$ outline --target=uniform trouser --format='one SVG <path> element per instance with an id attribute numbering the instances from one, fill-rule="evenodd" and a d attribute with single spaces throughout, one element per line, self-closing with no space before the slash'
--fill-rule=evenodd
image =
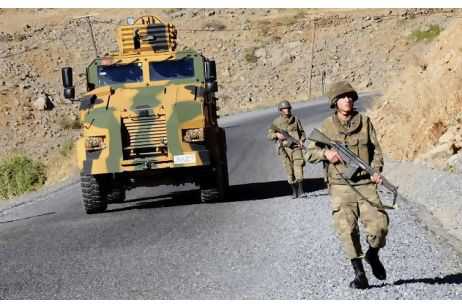
<path id="1" fill-rule="evenodd" d="M 385 210 L 370 204 L 370 202 L 376 205 L 381 205 L 375 184 L 356 185 L 355 187 L 367 200 L 365 200 L 354 191 L 347 185 L 330 185 L 329 192 L 331 198 L 332 212 L 335 227 L 342 244 L 347 257 L 351 259 L 361 257 L 362 255 L 358 222 L 358 218 L 363 225 L 367 236 L 367 241 L 372 248 L 381 248 L 385 246 L 386 240 L 386 236 L 388 232 L 389 218 Z"/>
<path id="2" fill-rule="evenodd" d="M 290 150 L 292 149 L 281 149 L 280 154 L 282 161 L 288 177 L 288 184 L 292 184 L 303 181 L 304 174 L 303 173 L 303 168 L 305 163 L 301 149 Z"/>

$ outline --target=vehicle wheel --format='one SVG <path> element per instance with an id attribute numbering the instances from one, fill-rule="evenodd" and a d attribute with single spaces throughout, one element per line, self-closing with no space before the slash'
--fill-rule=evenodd
<path id="1" fill-rule="evenodd" d="M 225 162 L 225 164 L 220 165 L 214 173 L 201 181 L 200 194 L 201 198 L 201 202 L 206 203 L 220 201 L 224 200 L 229 187 L 229 183 L 227 167 Z"/>
<path id="2" fill-rule="evenodd" d="M 82 202 L 83 205 L 87 214 L 99 213 L 105 211 L 107 207 L 107 202 L 102 190 L 100 179 L 95 176 L 89 175 L 81 175 L 80 180 L 81 180 Z"/>
<path id="3" fill-rule="evenodd" d="M 109 203 L 120 203 L 124 201 L 125 201 L 126 195 L 126 193 L 124 189 L 122 188 L 112 188 L 112 189 L 106 196 L 106 202 Z"/>
<path id="4" fill-rule="evenodd" d="M 229 187 L 229 181 L 227 165 L 228 164 L 224 163 L 218 168 L 217 169 L 216 174 L 216 178 L 217 188 L 219 195 L 219 199 L 220 201 L 225 200 Z"/>
<path id="5" fill-rule="evenodd" d="M 220 195 L 217 189 L 215 188 L 201 188 L 200 192 L 201 202 L 204 203 L 209 203 L 214 202 L 219 200 L 219 197 Z"/>

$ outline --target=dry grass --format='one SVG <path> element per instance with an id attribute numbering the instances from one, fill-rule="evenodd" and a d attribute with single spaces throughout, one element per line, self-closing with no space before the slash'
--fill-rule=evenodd
<path id="1" fill-rule="evenodd" d="M 71 129 L 79 129 L 81 128 L 81 124 L 79 119 L 71 119 L 68 117 L 62 117 L 58 122 L 59 127 L 66 130 Z"/>
<path id="2" fill-rule="evenodd" d="M 56 153 L 51 155 L 46 166 L 47 170 L 47 180 L 46 184 L 48 185 L 57 183 L 69 178 L 70 177 L 79 174 L 77 163 L 76 153 L 75 149 L 74 144 L 71 139 L 62 145 L 60 151 Z"/>
<path id="3" fill-rule="evenodd" d="M 250 47 L 252 48 L 247 48 L 245 51 L 245 60 L 249 63 L 255 63 L 259 60 L 258 59 L 255 55 L 255 52 L 257 48 L 258 47 Z"/>

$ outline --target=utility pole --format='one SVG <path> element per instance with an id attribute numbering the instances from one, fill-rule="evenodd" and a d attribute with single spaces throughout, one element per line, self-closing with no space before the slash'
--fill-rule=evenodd
<path id="1" fill-rule="evenodd" d="M 78 19 L 78 20 L 82 19 L 86 19 L 87 22 L 89 27 L 91 36 L 92 42 L 94 49 L 95 53 L 95 57 L 98 57 L 98 52 L 95 39 L 93 30 L 90 18 L 93 17 L 98 16 L 95 14 L 91 15 L 80 16 L 72 19 Z"/>
<path id="2" fill-rule="evenodd" d="M 326 57 L 327 51 L 327 42 L 328 41 L 324 40 L 324 50 L 323 48 L 324 56 L 324 67 L 322 71 L 321 82 L 322 96 L 326 95 L 325 94 L 325 89 L 326 77 L 326 73 L 325 68 L 327 64 L 327 55 Z"/>
<path id="3" fill-rule="evenodd" d="M 312 93 L 312 76 L 313 64 L 314 52 L 315 40 L 316 26 L 316 22 L 314 17 L 312 20 L 313 25 L 312 28 L 312 39 L 311 58 L 310 64 L 309 83 L 309 99 L 311 99 Z"/>

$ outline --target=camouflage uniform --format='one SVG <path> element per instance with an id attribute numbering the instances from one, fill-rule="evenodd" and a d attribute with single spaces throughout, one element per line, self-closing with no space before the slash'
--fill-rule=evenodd
<path id="1" fill-rule="evenodd" d="M 342 163 L 331 164 L 324 155 L 327 149 L 316 143 L 310 142 L 307 148 L 305 160 L 312 163 L 323 162 L 325 169 L 331 201 L 333 219 L 336 230 L 348 259 L 361 261 L 362 254 L 358 224 L 358 218 L 361 222 L 367 234 L 367 241 L 374 252 L 385 246 L 389 222 L 388 216 L 381 204 L 377 191 L 377 185 L 372 182 L 370 176 L 364 171 L 357 172 L 348 182 L 358 191 L 353 190 L 339 173 L 343 173 L 346 168 Z M 333 140 L 346 144 L 348 148 L 363 160 L 369 163 L 376 173 L 380 173 L 383 168 L 383 155 L 377 139 L 375 130 L 370 119 L 365 115 L 353 110 L 352 116 L 348 122 L 342 122 L 338 117 L 336 111 L 322 123 L 320 131 Z M 343 83 L 337 83 L 328 94 L 331 100 L 331 109 L 335 106 L 338 96 L 348 94 L 356 101 L 358 95 L 349 84 Z"/>
<path id="2" fill-rule="evenodd" d="M 268 130 L 267 138 L 276 142 L 278 142 L 278 155 L 281 159 L 288 176 L 288 183 L 293 184 L 298 183 L 303 181 L 303 168 L 305 164 L 301 148 L 289 148 L 286 140 L 279 142 L 277 138 L 275 130 L 270 127 Z M 273 126 L 286 131 L 294 138 L 302 143 L 304 143 L 306 139 L 305 133 L 300 121 L 293 115 L 286 117 L 281 115 L 272 121 L 272 126 Z"/>

